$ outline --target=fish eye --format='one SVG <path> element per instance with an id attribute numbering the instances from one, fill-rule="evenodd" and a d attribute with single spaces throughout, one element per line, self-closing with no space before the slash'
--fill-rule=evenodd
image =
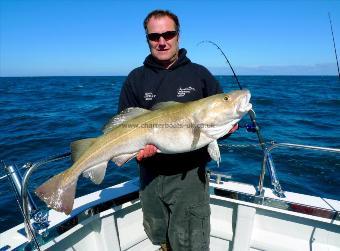
<path id="1" fill-rule="evenodd" d="M 229 96 L 224 96 L 224 100 L 227 101 L 229 100 Z"/>

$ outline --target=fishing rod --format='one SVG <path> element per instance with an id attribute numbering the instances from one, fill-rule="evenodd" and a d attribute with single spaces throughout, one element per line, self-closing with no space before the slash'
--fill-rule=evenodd
<path id="1" fill-rule="evenodd" d="M 252 122 L 252 126 L 250 127 L 247 126 L 247 131 L 256 132 L 260 145 L 263 151 L 263 152 L 267 154 L 267 159 L 266 166 L 270 175 L 271 179 L 271 184 L 272 184 L 274 188 L 274 192 L 278 197 L 283 198 L 286 196 L 284 194 L 279 183 L 279 181 L 276 175 L 276 171 L 274 163 L 270 153 L 267 151 L 268 149 L 264 140 L 261 133 L 260 128 L 256 120 L 256 116 L 254 110 L 252 109 L 248 111 L 248 114 Z M 205 40 L 198 43 L 198 45 L 199 45 L 203 43 L 209 43 L 213 45 L 220 51 L 222 55 L 225 59 L 229 66 L 232 71 L 233 75 L 240 90 L 244 89 L 241 85 L 239 80 L 231 64 L 227 57 L 223 51 L 215 42 L 209 40 Z M 263 184 L 259 184 L 259 190 L 258 192 L 261 196 Z M 265 175 L 264 174 L 264 170 L 262 170 L 262 172 L 261 176 Z"/>
<path id="2" fill-rule="evenodd" d="M 333 40 L 333 45 L 336 59 L 337 65 L 338 75 L 340 81 L 340 73 L 338 59 L 337 54 L 335 41 L 334 36 L 332 24 L 330 13 L 331 12 L 328 12 L 329 22 L 330 22 L 331 32 Z"/>

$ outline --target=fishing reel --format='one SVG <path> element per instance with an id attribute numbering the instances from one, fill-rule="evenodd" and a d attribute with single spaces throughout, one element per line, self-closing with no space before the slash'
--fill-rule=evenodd
<path id="1" fill-rule="evenodd" d="M 239 125 L 239 128 L 245 128 L 247 132 L 249 132 L 256 133 L 259 129 L 258 125 L 256 124 L 255 119 L 256 115 L 253 109 L 249 110 L 248 112 L 252 118 L 251 124 L 247 123 L 245 123 L 241 125 Z"/>
<path id="2" fill-rule="evenodd" d="M 239 124 L 239 128 L 245 128 L 247 132 L 250 132 L 255 133 L 256 131 L 256 125 L 254 123 L 250 124 L 244 123 L 246 124 L 240 125 Z"/>

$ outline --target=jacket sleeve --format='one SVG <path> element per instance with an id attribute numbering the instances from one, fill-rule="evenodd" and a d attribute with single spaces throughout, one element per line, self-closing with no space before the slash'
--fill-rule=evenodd
<path id="1" fill-rule="evenodd" d="M 204 83 L 204 88 L 203 92 L 205 97 L 217 94 L 223 92 L 223 90 L 220 85 L 220 84 L 212 74 L 206 68 L 202 66 L 201 72 L 203 81 Z"/>
<path id="2" fill-rule="evenodd" d="M 123 84 L 120 94 L 118 108 L 118 113 L 119 113 L 123 110 L 130 107 L 138 107 L 138 100 L 137 100 L 135 92 L 133 88 L 133 77 L 131 72 Z"/>

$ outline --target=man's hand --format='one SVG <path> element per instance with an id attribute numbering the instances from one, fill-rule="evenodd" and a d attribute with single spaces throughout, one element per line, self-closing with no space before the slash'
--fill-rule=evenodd
<path id="1" fill-rule="evenodd" d="M 158 149 L 153 145 L 147 145 L 143 148 L 145 149 L 140 150 L 136 158 L 139 162 L 140 161 L 145 158 L 150 157 L 156 154 Z"/>

